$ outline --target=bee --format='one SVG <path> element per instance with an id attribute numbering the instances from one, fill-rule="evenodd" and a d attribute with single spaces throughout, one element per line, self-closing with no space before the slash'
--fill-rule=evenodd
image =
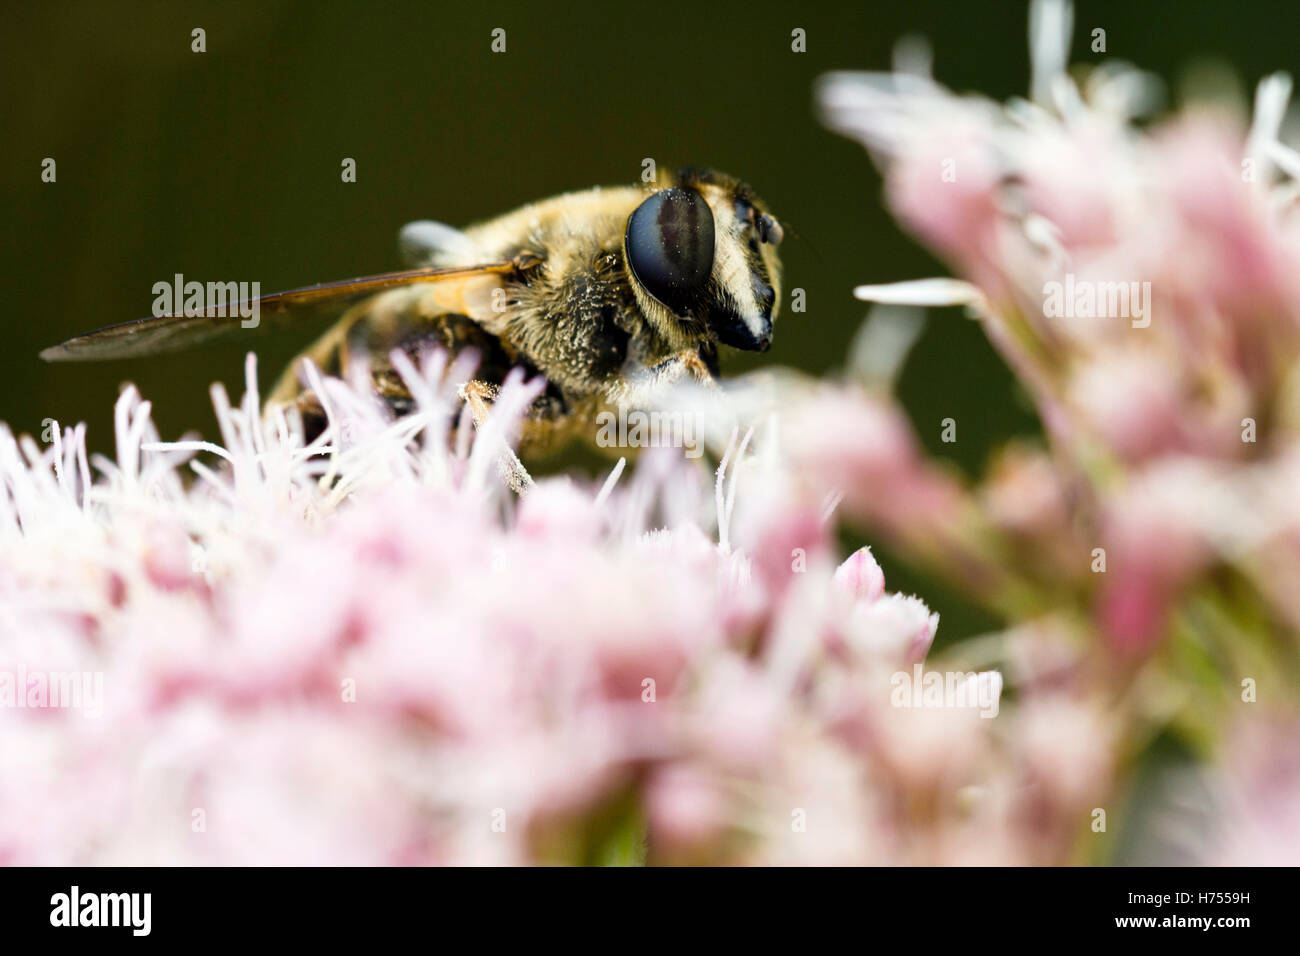
<path id="1" fill-rule="evenodd" d="M 719 345 L 760 353 L 769 349 L 781 294 L 778 248 L 784 229 L 748 185 L 717 171 L 689 168 L 676 171 L 666 184 L 591 189 L 552 197 L 462 230 L 431 221 L 412 222 L 400 230 L 399 246 L 411 270 L 316 285 L 257 299 L 261 328 L 280 328 L 325 315 L 337 321 L 302 354 L 330 375 L 345 375 L 351 362 L 364 355 L 377 394 L 398 415 L 410 410 L 414 399 L 386 356 L 398 349 L 414 358 L 428 346 L 441 346 L 453 356 L 469 348 L 478 353 L 476 376 L 458 391 L 479 426 L 486 418 L 508 371 L 517 367 L 545 379 L 545 388 L 526 412 L 518 445 L 521 456 L 545 455 L 578 434 L 590 434 L 599 411 L 614 406 L 650 406 L 658 389 L 688 379 L 715 385 Z M 236 309 L 227 314 L 175 314 L 123 323 L 78 336 L 41 352 L 48 361 L 112 359 L 159 353 L 243 332 Z M 321 401 L 298 381 L 294 360 L 267 400 L 297 406 L 309 439 L 323 431 L 326 420 Z M 516 458 L 521 483 L 528 475 Z"/>

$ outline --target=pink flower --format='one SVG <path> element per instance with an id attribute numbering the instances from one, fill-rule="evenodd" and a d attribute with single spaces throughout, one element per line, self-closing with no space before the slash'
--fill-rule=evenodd
<path id="1" fill-rule="evenodd" d="M 347 436 L 329 426 L 319 444 L 328 460 L 313 459 L 290 424 L 262 418 L 254 395 L 235 407 L 216 395 L 226 469 L 200 468 L 203 479 L 188 490 L 173 471 L 197 445 L 158 443 L 135 391 L 122 394 L 118 419 L 128 424 L 118 458 L 92 486 L 93 510 L 54 479 L 53 454 L 0 457 L 0 480 L 24 512 L 6 527 L 0 578 L 0 665 L 102 676 L 103 696 L 82 704 L 6 712 L 0 747 L 24 786 L 0 785 L 1 857 L 12 863 L 402 864 L 572 862 L 630 852 L 654 861 L 757 862 L 786 858 L 793 850 L 763 823 L 795 794 L 812 807 L 809 782 L 826 778 L 847 789 L 826 805 L 854 807 L 864 799 L 856 759 L 841 746 L 836 714 L 865 701 L 875 669 L 924 654 L 938 621 L 918 599 L 886 594 L 880 570 L 865 550 L 834 570 L 830 517 L 780 454 L 733 451 L 719 479 L 692 463 L 651 458 L 621 485 L 615 476 L 603 490 L 564 478 L 538 480 L 520 502 L 495 478 L 494 460 L 468 435 L 463 445 L 420 430 L 446 414 L 445 362 L 402 367 L 426 405 L 397 428 L 347 384 L 317 380 L 347 417 Z M 812 862 L 848 859 L 844 841 L 803 843 L 794 856 Z M 586 844 L 613 807 L 628 815 L 609 847 Z M 824 655 L 822 633 L 847 634 L 853 655 Z M 70 473 L 86 455 L 81 432 L 68 432 Z"/>
<path id="2" fill-rule="evenodd" d="M 881 598 L 884 592 L 885 582 L 883 573 L 873 556 L 869 547 L 862 547 L 837 567 L 834 577 L 834 584 L 847 596 L 854 600 L 861 600 L 869 603 Z"/>

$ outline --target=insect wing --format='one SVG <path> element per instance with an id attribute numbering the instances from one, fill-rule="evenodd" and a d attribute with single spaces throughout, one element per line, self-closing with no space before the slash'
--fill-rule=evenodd
<path id="1" fill-rule="evenodd" d="M 184 349 L 206 342 L 232 338 L 235 333 L 268 330 L 309 323 L 314 319 L 337 318 L 351 305 L 367 297 L 386 290 L 425 283 L 455 283 L 479 277 L 511 273 L 517 263 L 507 262 L 448 269 L 425 268 L 336 281 L 277 293 L 249 301 L 231 304 L 220 310 L 208 309 L 197 314 L 180 313 L 125 322 L 77 336 L 42 351 L 41 356 L 45 361 L 75 361 L 127 358 Z"/>

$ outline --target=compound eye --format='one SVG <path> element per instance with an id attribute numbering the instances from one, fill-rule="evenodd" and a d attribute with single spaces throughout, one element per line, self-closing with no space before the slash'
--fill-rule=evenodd
<path id="1" fill-rule="evenodd" d="M 656 193 L 644 201 L 629 217 L 625 235 L 625 244 L 628 263 L 635 277 L 653 297 L 675 312 L 683 312 L 711 276 L 714 257 L 714 223 L 712 213 L 703 197 L 693 189 L 669 188 Z"/>

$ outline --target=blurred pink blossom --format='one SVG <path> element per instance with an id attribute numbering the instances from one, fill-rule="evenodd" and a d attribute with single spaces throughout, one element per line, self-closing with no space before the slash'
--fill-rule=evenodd
<path id="1" fill-rule="evenodd" d="M 733 453 L 711 482 L 695 463 L 666 454 L 601 491 L 566 478 L 543 478 L 519 501 L 498 479 L 491 433 L 458 443 L 434 427 L 454 410 L 454 374 L 437 354 L 403 370 L 423 404 L 397 429 L 365 393 L 337 380 L 317 380 L 339 418 L 308 446 L 297 421 L 275 408 L 262 417 L 250 362 L 248 396 L 236 407 L 213 391 L 224 446 L 159 442 L 145 404 L 131 388 L 118 401 L 118 458 L 89 466 L 81 428 L 65 430 L 48 449 L 0 431 L 0 670 L 99 675 L 103 699 L 0 711 L 0 858 L 10 863 L 413 863 L 894 861 L 897 848 L 868 836 L 885 821 L 861 815 L 888 764 L 873 765 L 842 743 L 838 715 L 858 705 L 873 712 L 874 734 L 889 736 L 900 719 L 877 675 L 922 659 L 938 622 L 920 600 L 885 593 L 883 573 L 864 549 L 836 569 L 828 528 L 776 456 Z M 841 634 L 848 655 L 823 655 L 821 631 Z M 983 733 L 960 712 L 935 713 L 936 732 L 952 720 Z M 806 830 L 789 829 L 797 805 L 814 814 Z M 187 487 L 177 469 L 189 460 L 197 476 Z M 218 468 L 192 456 L 199 450 L 226 461 Z M 676 515 L 669 527 L 651 525 L 651 515 Z"/>

